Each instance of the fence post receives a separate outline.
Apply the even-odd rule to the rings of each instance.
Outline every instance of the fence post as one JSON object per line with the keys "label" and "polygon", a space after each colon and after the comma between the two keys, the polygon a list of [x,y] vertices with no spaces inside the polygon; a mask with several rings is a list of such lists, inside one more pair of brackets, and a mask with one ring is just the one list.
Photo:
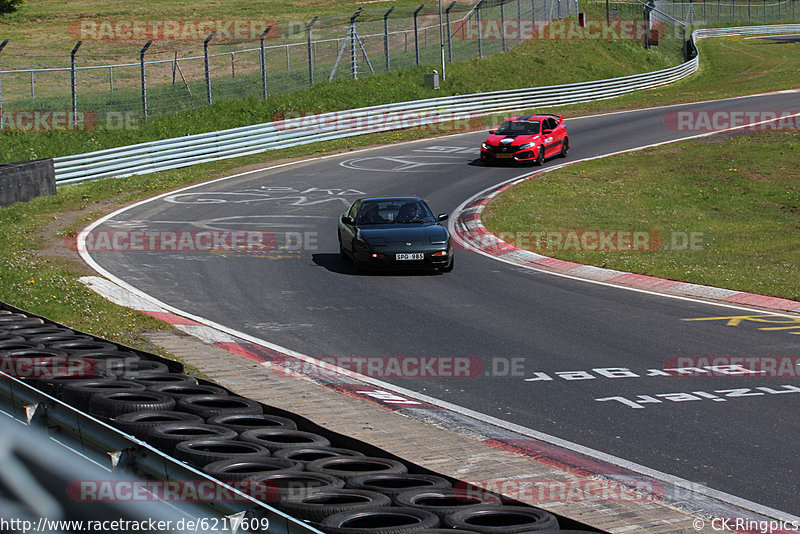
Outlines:
{"label": "fence post", "polygon": [[483,5],[484,0],[480,0],[477,5],[475,9],[477,26],[477,36],[478,52],[479,58],[483,59],[482,38],[482,31],[481,22],[482,24],[481,15],[481,9]]}
{"label": "fence post", "polygon": [[73,120],[76,124],[78,120],[77,103],[76,73],[76,55],[83,41],[78,41],[71,52],[71,90],[72,102]]}
{"label": "fence post", "polygon": [[207,93],[207,99],[210,106],[213,103],[212,98],[211,82],[210,73],[209,58],[208,49],[208,45],[215,35],[216,32],[211,32],[204,41],[203,48],[204,46],[204,61],[205,77]]}
{"label": "fence post", "polygon": [[[2,88],[1,79],[0,80],[0,130],[1,132],[4,126],[3,122],[2,105]],[[0,43],[0,53],[3,49],[10,41],[10,39],[6,39]],[[1,78],[1,74],[0,77]]]}
{"label": "fence post", "polygon": [[447,38],[448,54],[448,59],[451,64],[453,62],[452,49],[452,43],[451,24],[450,11],[456,4],[455,0],[449,4],[445,11],[446,23]]}
{"label": "fence post", "polygon": [[504,7],[506,2],[500,2],[500,12],[501,34],[501,48],[502,52],[506,52],[506,45],[505,12]]}
{"label": "fence post", "polygon": [[309,86],[313,86],[314,80],[314,74],[313,70],[314,62],[313,52],[312,33],[312,27],[320,17],[316,16],[311,21],[306,27],[307,39],[308,72],[309,74]]}
{"label": "fence post", "polygon": [[517,0],[517,38],[518,42],[522,42],[522,15],[521,0]]}
{"label": "fence post", "polygon": [[767,20],[767,7],[766,0],[763,0],[764,14],[764,21],[766,24]]}
{"label": "fence post", "polygon": [[390,54],[389,39],[388,22],[388,18],[394,10],[396,6],[392,6],[384,15],[384,46],[385,64],[385,68],[386,72],[390,72]]}
{"label": "fence post", "polygon": [[[110,92],[114,93],[113,92],[114,88],[113,75],[113,66],[109,66],[109,84]],[[173,75],[173,85],[174,83],[174,73]]]}
{"label": "fence post", "polygon": [[140,61],[141,83],[142,106],[143,114],[144,118],[147,119],[148,115],[146,84],[145,54],[147,50],[151,45],[153,41],[149,40],[140,51]]}
{"label": "fence post", "polygon": [[421,4],[413,13],[414,42],[415,48],[415,63],[418,67],[420,64],[419,44],[418,27],[418,13],[424,8],[424,4]]}
{"label": "fence post", "polygon": [[268,26],[260,36],[260,55],[262,86],[262,95],[265,100],[268,96],[267,87],[266,60],[264,42],[266,37],[272,26]]}

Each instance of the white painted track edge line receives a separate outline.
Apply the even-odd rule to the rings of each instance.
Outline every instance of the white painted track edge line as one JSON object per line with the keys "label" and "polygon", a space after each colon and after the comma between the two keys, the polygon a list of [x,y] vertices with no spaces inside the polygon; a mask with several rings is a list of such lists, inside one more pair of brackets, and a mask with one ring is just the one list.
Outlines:
{"label": "white painted track edge line", "polygon": [[[698,487],[692,482],[574,443],[422,394],[344,369],[337,368],[337,372],[375,386],[395,392],[503,429],[518,433],[568,450],[640,473],[690,491],[769,517],[783,520],[800,522],[800,518],[772,508],[704,486]],[[78,251],[83,260],[96,272],[143,299],[148,300],[171,312],[239,338],[302,360],[319,364],[319,361],[303,354],[184,311],[163,302],[129,284],[106,270],[93,260],[86,249],[85,242],[86,235],[102,223],[127,210],[183,191],[229,179],[283,167],[302,164],[310,160],[304,159],[235,174],[188,186],[143,200],[117,210],[91,223],[78,236]],[[571,279],[660,296],[742,310],[763,313],[763,310],[687,297],[666,294],[586,279],[518,264],[475,250],[480,254],[505,263]],[[588,158],[552,167],[540,172],[548,172],[569,165],[581,162],[707,136],[723,132],[708,132],[698,135]],[[465,205],[487,192],[517,181],[521,181],[537,173],[526,173],[488,188],[465,201],[454,212],[459,213]],[[314,160],[333,158],[386,147],[370,147],[361,150],[315,157]],[[464,134],[455,134],[439,137],[413,140],[407,143],[413,143],[451,137]],[[448,224],[454,237],[460,240],[453,231],[454,216]]]}

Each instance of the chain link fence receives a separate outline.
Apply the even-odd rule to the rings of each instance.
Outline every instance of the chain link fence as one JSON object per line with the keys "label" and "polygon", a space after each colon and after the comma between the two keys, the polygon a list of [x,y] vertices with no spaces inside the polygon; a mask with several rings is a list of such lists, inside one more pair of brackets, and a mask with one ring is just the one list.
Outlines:
{"label": "chain link fence", "polygon": [[660,11],[668,14],[672,17],[693,26],[707,26],[726,23],[747,24],[777,24],[797,21],[797,0],[768,1],[764,0],[691,0],[684,1],[663,0],[656,0],[655,4]]}
{"label": "chain link fence", "polygon": [[[574,34],[579,22],[578,0],[480,0],[404,7],[381,10],[359,10],[340,17],[322,17],[281,25],[258,21],[217,21],[206,35],[200,24],[177,21],[75,21],[69,34],[78,39],[67,44],[0,40],[0,129],[30,131],[61,129],[122,128],[148,117],[195,109],[224,99],[262,98],[344,78],[358,79],[407,67],[436,65],[498,54],[530,39],[564,39],[587,38],[587,34]],[[623,38],[643,40],[646,45],[659,43],[649,31],[648,13],[657,8],[636,0],[614,3],[615,19],[627,18],[636,23],[644,22],[648,32],[640,35],[639,28]],[[685,39],[667,12],[663,13],[671,28],[661,30],[661,37],[670,37],[680,46]],[[619,38],[619,24],[616,31],[595,38]],[[666,7],[674,12],[677,3]],[[172,23],[171,33],[164,30]],[[156,38],[171,35],[178,38]]]}

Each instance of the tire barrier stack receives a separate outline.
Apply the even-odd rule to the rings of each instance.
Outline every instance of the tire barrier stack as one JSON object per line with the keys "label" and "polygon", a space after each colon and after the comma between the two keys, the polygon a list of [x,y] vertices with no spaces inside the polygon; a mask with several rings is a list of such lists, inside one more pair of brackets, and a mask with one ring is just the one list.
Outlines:
{"label": "tire barrier stack", "polygon": [[0,365],[3,371],[184,463],[316,529],[329,534],[419,532],[523,533],[534,532],[599,532],[582,524],[440,475],[390,455],[381,449],[330,431],[292,413],[236,395],[223,387],[185,374],[181,364],[89,336],[6,306],[0,310]]}

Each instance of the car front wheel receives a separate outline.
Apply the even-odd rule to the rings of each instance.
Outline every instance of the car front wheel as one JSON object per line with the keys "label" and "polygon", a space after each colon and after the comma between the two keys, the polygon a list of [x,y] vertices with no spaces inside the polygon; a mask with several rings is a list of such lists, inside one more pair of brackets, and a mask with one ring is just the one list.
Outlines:
{"label": "car front wheel", "polygon": [[538,147],[537,156],[535,161],[535,165],[537,166],[541,166],[544,164],[545,158],[544,146],[542,145]]}

